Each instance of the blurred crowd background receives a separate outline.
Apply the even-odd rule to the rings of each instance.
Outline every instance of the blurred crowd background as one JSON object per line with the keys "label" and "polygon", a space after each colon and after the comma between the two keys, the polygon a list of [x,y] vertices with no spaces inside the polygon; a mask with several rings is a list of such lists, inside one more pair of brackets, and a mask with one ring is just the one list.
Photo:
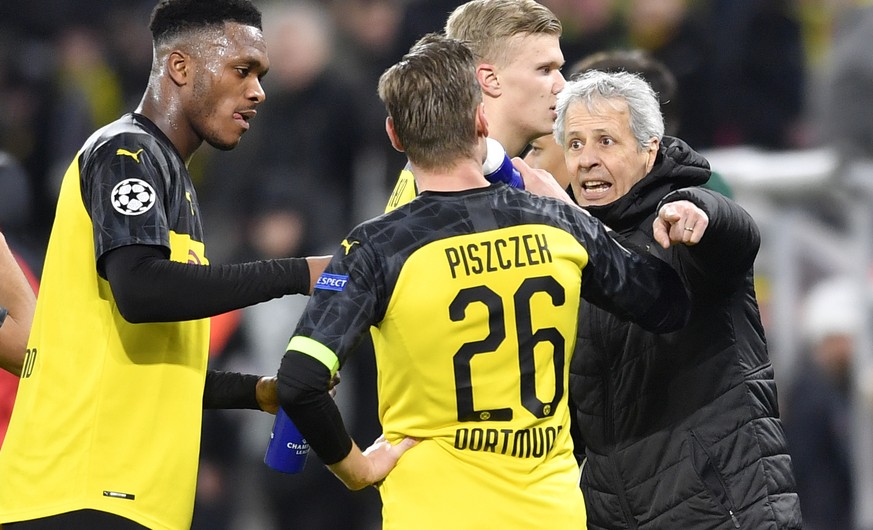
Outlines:
{"label": "blurred crowd background", "polygon": [[[562,46],[568,65],[595,51],[641,48],[666,65],[677,77],[678,136],[708,156],[738,202],[749,209],[762,227],[763,243],[758,262],[758,292],[780,388],[780,401],[797,472],[806,529],[873,528],[872,503],[873,445],[869,284],[873,237],[873,2],[856,0],[542,0],[564,23]],[[255,0],[264,12],[264,27],[272,68],[264,82],[267,98],[238,148],[223,153],[204,144],[191,163],[206,228],[206,241],[212,263],[332,252],[352,225],[380,213],[405,158],[392,150],[384,132],[384,111],[376,93],[377,77],[426,32],[441,30],[448,13],[462,2],[443,0]],[[97,128],[136,108],[145,87],[151,63],[151,41],[147,25],[154,0],[0,0],[0,230],[39,276],[61,176],[84,140]],[[271,471],[262,462],[273,416],[246,411],[206,411],[194,529],[378,529],[380,506],[376,490],[348,493],[312,453],[305,472],[291,477]],[[216,368],[273,374],[306,298],[298,295],[215,318],[210,362]],[[337,398],[358,444],[366,447],[379,433],[371,346],[365,343],[344,371]]]}

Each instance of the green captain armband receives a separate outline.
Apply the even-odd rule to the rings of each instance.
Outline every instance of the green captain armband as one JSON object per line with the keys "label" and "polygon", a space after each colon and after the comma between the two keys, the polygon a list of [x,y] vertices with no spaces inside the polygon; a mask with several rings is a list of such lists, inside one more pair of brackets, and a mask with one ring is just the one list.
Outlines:
{"label": "green captain armband", "polygon": [[308,337],[300,336],[293,336],[288,345],[287,350],[294,350],[310,356],[323,364],[330,372],[331,378],[335,375],[339,368],[339,362],[338,358],[334,352],[319,342]]}

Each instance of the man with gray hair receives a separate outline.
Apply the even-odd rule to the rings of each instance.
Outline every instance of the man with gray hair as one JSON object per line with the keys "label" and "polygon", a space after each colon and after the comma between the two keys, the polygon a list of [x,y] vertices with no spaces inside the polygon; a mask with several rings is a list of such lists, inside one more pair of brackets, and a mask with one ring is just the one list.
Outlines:
{"label": "man with gray hair", "polygon": [[680,139],[663,136],[664,126],[657,97],[647,83],[636,74],[590,71],[569,82],[558,98],[555,140],[562,146],[576,202],[634,245],[646,250],[672,266],[679,274],[692,301],[691,321],[682,329],[670,334],[655,334],[592,305],[582,303],[578,338],[570,370],[570,392],[575,408],[574,431],[578,461],[584,461],[581,484],[588,509],[588,529],[735,528],[801,528],[801,516],[790,457],[779,416],[773,368],[769,360],[753,282],[753,267],[761,237],[753,218],[731,199],[701,187],[710,176],[709,163]]}

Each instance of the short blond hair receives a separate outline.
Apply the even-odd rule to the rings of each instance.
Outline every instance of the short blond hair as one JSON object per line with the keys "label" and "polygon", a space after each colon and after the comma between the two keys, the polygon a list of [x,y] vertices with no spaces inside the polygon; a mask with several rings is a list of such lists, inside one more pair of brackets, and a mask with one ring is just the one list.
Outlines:
{"label": "short blond hair", "polygon": [[560,21],[548,8],[533,0],[472,0],[456,8],[448,18],[444,31],[448,37],[463,41],[469,46],[478,62],[501,64],[506,63],[507,41],[511,38],[518,35],[543,34],[560,37],[562,33],[562,26]]}
{"label": "short blond hair", "polygon": [[393,123],[395,132],[411,163],[426,169],[451,167],[460,159],[474,156],[478,138],[476,128],[476,109],[483,99],[476,75],[476,64],[471,50],[461,41],[436,34],[429,34],[420,39],[400,61],[385,71],[379,79],[378,93]]}

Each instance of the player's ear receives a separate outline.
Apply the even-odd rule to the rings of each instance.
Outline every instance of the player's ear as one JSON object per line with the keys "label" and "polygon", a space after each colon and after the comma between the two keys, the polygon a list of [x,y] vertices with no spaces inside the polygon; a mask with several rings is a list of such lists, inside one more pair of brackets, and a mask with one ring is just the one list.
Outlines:
{"label": "player's ear", "polygon": [[395,130],[394,125],[393,118],[389,116],[386,119],[386,131],[393,147],[400,152],[404,152],[405,150]]}
{"label": "player's ear", "polygon": [[660,143],[657,137],[651,137],[649,146],[646,149],[647,153],[646,170],[647,174],[653,167],[656,160],[659,149]]}
{"label": "player's ear", "polygon": [[485,115],[485,110],[484,101],[476,107],[475,122],[477,135],[483,137],[487,137],[489,132],[488,123],[487,119]]}
{"label": "player's ear", "polygon": [[499,79],[497,73],[497,68],[493,65],[485,63],[477,65],[476,72],[477,79],[484,94],[491,97],[498,97],[502,92]]}
{"label": "player's ear", "polygon": [[167,54],[165,61],[165,67],[168,75],[177,85],[182,86],[188,84],[192,66],[191,61],[191,56],[179,50],[175,50]]}

